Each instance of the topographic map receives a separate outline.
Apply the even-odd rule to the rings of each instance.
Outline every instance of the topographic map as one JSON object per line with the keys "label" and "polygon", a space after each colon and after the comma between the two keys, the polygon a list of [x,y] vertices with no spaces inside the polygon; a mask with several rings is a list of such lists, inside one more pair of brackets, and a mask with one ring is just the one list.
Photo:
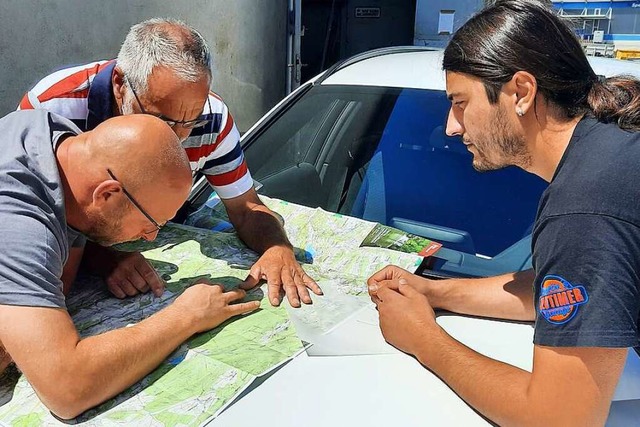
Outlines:
{"label": "topographic map", "polygon": [[[153,372],[119,395],[73,420],[76,424],[101,426],[124,425],[169,426],[197,426],[211,420],[258,377],[290,359],[304,349],[285,307],[273,307],[267,302],[265,285],[250,292],[246,299],[262,299],[261,309],[250,314],[233,319],[206,333],[195,336],[182,345]],[[247,276],[250,266],[259,258],[241,242],[234,233],[217,232],[181,225],[167,225],[154,242],[138,242],[125,245],[119,249],[141,251],[166,281],[166,290],[160,298],[147,294],[122,300],[112,297],[97,277],[80,277],[67,301],[67,307],[82,337],[90,336],[139,322],[172,302],[182,291],[202,278],[224,285],[226,289],[234,288]],[[296,311],[297,321],[322,332],[329,330],[366,302],[366,279],[376,270],[390,263],[409,269],[415,268],[421,260],[419,256],[377,248],[359,248],[360,244],[374,227],[373,223],[263,197],[264,203],[282,216],[297,257],[307,272],[325,291],[326,296],[314,298],[315,304]],[[25,378],[13,365],[0,377],[0,424],[16,426],[63,425],[42,404]]]}

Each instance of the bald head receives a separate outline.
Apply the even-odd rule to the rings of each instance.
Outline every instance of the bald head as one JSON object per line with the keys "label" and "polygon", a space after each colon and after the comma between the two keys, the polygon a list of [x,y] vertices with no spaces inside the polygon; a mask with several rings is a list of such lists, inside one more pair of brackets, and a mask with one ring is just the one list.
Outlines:
{"label": "bald head", "polygon": [[175,133],[161,120],[149,115],[138,114],[111,118],[86,134],[86,147],[91,157],[92,165],[101,165],[105,168],[110,168],[127,187],[131,191],[152,191],[156,188],[161,189],[179,189],[190,188],[192,179],[188,158]]}
{"label": "bald head", "polygon": [[65,206],[68,223],[84,233],[94,241],[107,245],[141,238],[154,239],[160,225],[173,218],[188,196],[192,183],[192,177],[188,158],[176,135],[166,123],[150,115],[136,114],[111,118],[92,130],[63,141],[56,153],[65,189]]}

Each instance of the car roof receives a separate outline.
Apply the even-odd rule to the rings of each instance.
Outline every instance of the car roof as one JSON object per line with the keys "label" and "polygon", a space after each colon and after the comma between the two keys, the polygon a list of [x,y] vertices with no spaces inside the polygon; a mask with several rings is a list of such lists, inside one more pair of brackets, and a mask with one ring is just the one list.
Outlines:
{"label": "car roof", "polygon": [[409,51],[402,50],[384,49],[372,51],[355,57],[333,70],[328,70],[323,77],[321,85],[348,85],[392,87],[445,90],[445,83],[444,74],[441,67],[442,62],[443,50],[417,48]]}
{"label": "car roof", "polygon": [[[445,90],[445,76],[442,68],[443,50],[423,47],[406,46],[373,50],[353,57],[334,66],[316,78],[316,84],[329,85],[374,86],[440,90]],[[609,77],[622,74],[632,75],[640,79],[640,63],[637,62],[598,57],[587,57],[595,73]]]}

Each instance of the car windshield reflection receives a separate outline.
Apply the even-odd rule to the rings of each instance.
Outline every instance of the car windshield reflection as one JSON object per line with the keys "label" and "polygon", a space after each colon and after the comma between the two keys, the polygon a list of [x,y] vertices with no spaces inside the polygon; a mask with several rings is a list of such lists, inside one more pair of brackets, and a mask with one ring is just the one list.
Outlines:
{"label": "car windshield reflection", "polygon": [[471,156],[459,139],[445,136],[443,127],[450,104],[443,91],[355,86],[316,86],[289,108],[287,112],[256,137],[247,141],[246,158],[254,178],[262,184],[261,194],[312,207],[317,207],[382,223],[441,242],[445,247],[476,255],[494,257],[527,235],[533,222],[539,198],[546,185],[541,179],[515,168],[481,174],[472,168]]}

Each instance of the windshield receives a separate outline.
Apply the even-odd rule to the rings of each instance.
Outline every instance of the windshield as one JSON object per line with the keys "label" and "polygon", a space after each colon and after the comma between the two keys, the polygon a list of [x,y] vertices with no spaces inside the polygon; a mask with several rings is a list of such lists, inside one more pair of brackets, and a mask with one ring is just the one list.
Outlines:
{"label": "windshield", "polygon": [[383,223],[442,242],[445,246],[468,253],[492,257],[527,235],[535,216],[538,200],[546,185],[541,179],[515,168],[486,173],[476,172],[472,167],[472,157],[458,138],[446,137],[443,129],[450,104],[443,91],[355,86],[314,86],[265,129],[245,142],[245,155],[254,179],[263,185],[259,192],[268,196]]}

